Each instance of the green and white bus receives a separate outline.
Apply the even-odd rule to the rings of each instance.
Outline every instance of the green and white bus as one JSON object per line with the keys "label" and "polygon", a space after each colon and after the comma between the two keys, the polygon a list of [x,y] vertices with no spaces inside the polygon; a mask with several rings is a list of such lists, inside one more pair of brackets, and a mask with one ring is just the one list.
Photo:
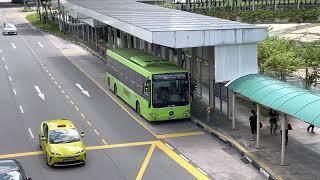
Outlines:
{"label": "green and white bus", "polygon": [[190,76],[188,70],[179,68],[174,64],[157,56],[152,55],[137,49],[120,48],[107,50],[107,67],[106,80],[109,87],[115,94],[121,98],[133,108],[142,116],[149,121],[158,121],[190,118],[191,111],[190,110],[191,97],[190,92]]}

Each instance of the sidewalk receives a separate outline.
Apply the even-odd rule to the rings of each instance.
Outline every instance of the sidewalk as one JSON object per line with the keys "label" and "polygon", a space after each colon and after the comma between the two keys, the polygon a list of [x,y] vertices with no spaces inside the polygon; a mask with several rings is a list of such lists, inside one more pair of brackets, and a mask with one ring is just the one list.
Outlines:
{"label": "sidewalk", "polygon": [[271,169],[271,171],[275,178],[304,180],[311,179],[309,180],[320,179],[319,164],[320,166],[320,141],[319,130],[315,129],[316,133],[312,134],[306,131],[308,124],[292,118],[288,121],[292,124],[293,130],[289,132],[289,137],[286,155],[286,166],[280,166],[280,160],[281,148],[280,139],[280,135],[270,135],[270,132],[268,118],[262,117],[263,126],[261,130],[261,148],[257,149],[255,147],[255,141],[250,141],[251,135],[248,118],[250,115],[250,109],[237,101],[236,118],[236,124],[237,130],[232,130],[232,122],[225,117],[226,111],[226,103],[224,103],[223,114],[219,113],[219,110],[213,112],[209,123],[207,120],[206,107],[208,106],[199,100],[193,101],[193,113],[194,117],[219,133],[225,134],[228,138],[228,142],[234,140],[238,143],[257,159],[257,164],[264,164]]}

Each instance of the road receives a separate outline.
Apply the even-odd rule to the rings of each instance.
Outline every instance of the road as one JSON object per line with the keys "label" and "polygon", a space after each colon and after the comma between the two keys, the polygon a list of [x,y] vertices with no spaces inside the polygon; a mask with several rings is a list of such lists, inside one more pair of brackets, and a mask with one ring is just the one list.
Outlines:
{"label": "road", "polygon": [[[195,164],[180,153],[177,149],[166,144],[166,139],[171,137],[170,142],[178,145],[180,136],[184,136],[183,142],[184,146],[188,140],[189,136],[194,137],[190,141],[195,144],[194,139],[206,135],[200,129],[188,121],[154,124],[146,122],[132,113],[132,109],[124,105],[122,101],[102,89],[76,66],[72,62],[69,57],[65,56],[57,45],[48,40],[43,33],[33,27],[14,8],[8,9],[1,8],[1,12],[5,18],[0,18],[0,25],[6,20],[14,21],[18,27],[19,35],[13,36],[0,36],[0,78],[1,82],[0,95],[0,112],[1,116],[0,137],[0,158],[16,158],[22,163],[28,175],[34,180],[69,179],[96,179],[200,179],[213,178]],[[73,120],[78,130],[86,132],[85,143],[89,151],[87,161],[84,166],[65,168],[51,168],[46,165],[45,160],[39,148],[38,135],[40,123],[46,119],[67,118]],[[245,173],[249,174],[255,171],[250,168],[242,165],[241,160],[233,160],[249,170]],[[217,148],[222,149],[225,145],[215,144]],[[262,178],[258,173],[254,173],[255,177]],[[190,149],[190,144],[185,150]],[[76,58],[82,58],[80,54]]]}

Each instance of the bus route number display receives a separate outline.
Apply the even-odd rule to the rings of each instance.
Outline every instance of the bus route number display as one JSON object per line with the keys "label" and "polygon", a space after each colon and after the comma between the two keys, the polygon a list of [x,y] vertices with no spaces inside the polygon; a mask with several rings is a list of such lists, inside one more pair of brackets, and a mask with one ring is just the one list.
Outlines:
{"label": "bus route number display", "polygon": [[153,76],[153,79],[156,80],[173,80],[180,79],[184,80],[182,79],[187,79],[187,73],[176,73],[174,74],[157,74]]}

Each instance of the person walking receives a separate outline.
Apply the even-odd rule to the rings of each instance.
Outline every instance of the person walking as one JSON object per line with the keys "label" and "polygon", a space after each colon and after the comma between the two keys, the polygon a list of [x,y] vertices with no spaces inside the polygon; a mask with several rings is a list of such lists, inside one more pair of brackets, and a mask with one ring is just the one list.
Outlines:
{"label": "person walking", "polygon": [[314,125],[312,124],[311,123],[307,129],[308,132],[308,134],[311,127],[311,133],[315,133],[314,130]]}
{"label": "person walking", "polygon": [[278,127],[277,123],[278,119],[277,112],[271,109],[270,110],[269,114],[270,116],[270,133],[271,135],[274,134],[276,135],[276,131]]}
{"label": "person walking", "polygon": [[251,116],[249,117],[251,132],[252,134],[251,141],[255,140],[254,139],[254,134],[256,134],[257,124],[257,117],[256,112],[255,110],[251,110]]}

